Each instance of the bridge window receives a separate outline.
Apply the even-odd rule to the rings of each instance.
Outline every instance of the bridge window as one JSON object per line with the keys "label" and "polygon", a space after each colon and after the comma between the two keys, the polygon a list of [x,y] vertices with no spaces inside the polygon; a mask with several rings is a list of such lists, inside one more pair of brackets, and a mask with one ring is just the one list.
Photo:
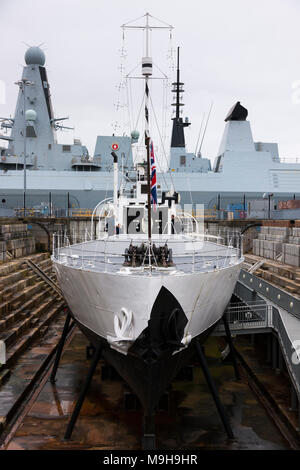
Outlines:
{"label": "bridge window", "polygon": [[62,151],[65,152],[71,152],[71,146],[69,145],[62,145]]}
{"label": "bridge window", "polygon": [[185,155],[181,155],[180,158],[180,166],[186,166],[186,157]]}

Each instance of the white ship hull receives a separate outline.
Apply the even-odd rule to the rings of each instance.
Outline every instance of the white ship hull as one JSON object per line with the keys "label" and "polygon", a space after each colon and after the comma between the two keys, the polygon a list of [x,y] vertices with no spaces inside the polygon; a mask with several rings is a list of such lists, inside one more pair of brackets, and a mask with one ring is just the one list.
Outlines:
{"label": "white ship hull", "polygon": [[121,345],[123,354],[127,352],[134,342],[147,327],[150,319],[153,304],[163,286],[176,297],[188,320],[183,337],[192,339],[203,333],[213,325],[221,318],[233,292],[240,270],[240,263],[217,271],[183,274],[179,273],[171,276],[156,276],[148,277],[110,273],[99,273],[75,268],[53,261],[62,291],[75,319],[85,327],[103,339],[112,338],[116,340],[115,348],[118,348],[118,339],[114,327],[115,315],[121,315],[122,309],[132,312],[133,316],[132,325],[130,333],[130,340]]}

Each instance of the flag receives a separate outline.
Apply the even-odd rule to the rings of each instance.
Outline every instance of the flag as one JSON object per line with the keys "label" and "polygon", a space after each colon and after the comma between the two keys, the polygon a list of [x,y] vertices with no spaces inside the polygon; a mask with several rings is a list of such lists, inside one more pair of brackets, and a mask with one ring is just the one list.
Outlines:
{"label": "flag", "polygon": [[156,175],[156,170],[154,152],[153,141],[151,141],[150,146],[151,169],[151,202],[154,206],[154,210],[156,210],[157,202],[157,194]]}

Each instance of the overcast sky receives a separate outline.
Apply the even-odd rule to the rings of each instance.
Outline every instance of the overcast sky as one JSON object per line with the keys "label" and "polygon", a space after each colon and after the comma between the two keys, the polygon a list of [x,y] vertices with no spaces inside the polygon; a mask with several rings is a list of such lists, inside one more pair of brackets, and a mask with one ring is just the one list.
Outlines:
{"label": "overcast sky", "polygon": [[[18,91],[14,81],[20,78],[24,62],[25,44],[37,45],[43,42],[55,116],[70,115],[69,125],[75,125],[75,131],[71,136],[80,137],[93,154],[97,134],[109,135],[113,132],[112,123],[116,118],[117,86],[120,81],[120,49],[122,45],[121,25],[148,12],[174,26],[172,47],[181,46],[181,61],[182,79],[185,83],[184,116],[189,116],[193,126],[185,132],[188,151],[194,151],[202,115],[207,112],[213,99],[214,105],[203,147],[203,155],[212,158],[216,156],[224,126],[224,119],[230,107],[238,100],[248,109],[255,141],[278,142],[281,157],[300,156],[300,96],[297,92],[300,88],[300,0],[194,0],[187,1],[177,0],[108,0],[0,0],[1,35],[0,50],[0,79],[6,83],[6,104],[0,104],[0,116],[13,115]],[[166,57],[169,44],[169,32],[157,32],[152,34],[152,54],[154,62],[166,73],[170,72],[170,64]],[[136,65],[143,54],[142,32],[128,31],[125,36],[128,57],[126,63],[128,70]],[[160,108],[161,95],[153,93],[153,102]],[[59,137],[60,141],[70,139],[65,133]]]}

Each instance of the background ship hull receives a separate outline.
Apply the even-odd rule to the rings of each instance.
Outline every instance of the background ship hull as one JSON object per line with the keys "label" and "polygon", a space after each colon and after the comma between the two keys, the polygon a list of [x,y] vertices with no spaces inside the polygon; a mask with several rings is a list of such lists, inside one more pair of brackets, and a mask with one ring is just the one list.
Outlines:
{"label": "background ship hull", "polygon": [[[49,204],[49,193],[51,193],[53,211],[60,209],[61,215],[67,215],[68,201],[71,208],[79,208],[92,209],[102,200],[108,197],[112,197],[112,190],[113,184],[112,173],[104,173],[100,172],[92,173],[93,176],[81,172],[80,176],[74,175],[74,172],[66,172],[62,175],[58,172],[52,172],[51,176],[40,172],[36,172],[36,182],[28,185],[27,194],[27,208],[41,205],[41,202]],[[205,181],[205,175],[198,179],[192,173],[186,173],[182,175],[173,175],[175,187],[180,186],[181,204],[204,204],[205,208],[212,209],[220,204],[220,209],[226,209],[228,204],[243,204],[245,195],[246,199],[262,198],[263,193],[270,192],[274,194],[272,200],[277,201],[284,199],[300,198],[299,185],[290,183],[284,190],[267,184],[267,178],[260,190],[257,179],[248,178],[247,185],[242,174],[237,175],[235,179],[229,178],[226,184],[220,185],[220,181]],[[12,175],[0,175],[0,209],[11,209],[23,207],[23,177],[22,173],[17,178],[12,172]],[[183,181],[190,180],[193,175],[193,188],[187,188]],[[244,183],[237,186],[237,181]],[[162,190],[164,185],[162,180]]]}

